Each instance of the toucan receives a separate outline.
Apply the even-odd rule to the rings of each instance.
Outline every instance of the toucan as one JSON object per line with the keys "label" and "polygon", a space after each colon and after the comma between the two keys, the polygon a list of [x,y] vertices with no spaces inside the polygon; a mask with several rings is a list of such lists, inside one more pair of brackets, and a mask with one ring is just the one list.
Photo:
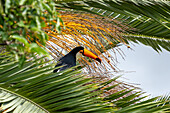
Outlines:
{"label": "toucan", "polygon": [[60,57],[59,61],[55,67],[61,66],[61,68],[58,68],[53,71],[55,74],[55,72],[64,70],[68,68],[70,68],[74,66],[76,66],[76,54],[79,52],[83,55],[91,58],[96,60],[101,63],[101,58],[97,56],[97,55],[81,46],[77,46],[79,47],[76,47],[73,49],[67,54],[61,58]]}

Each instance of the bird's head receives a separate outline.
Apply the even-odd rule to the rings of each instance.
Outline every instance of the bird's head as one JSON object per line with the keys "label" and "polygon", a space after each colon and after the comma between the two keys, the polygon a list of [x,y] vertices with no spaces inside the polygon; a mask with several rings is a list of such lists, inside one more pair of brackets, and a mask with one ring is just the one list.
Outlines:
{"label": "bird's head", "polygon": [[78,48],[80,49],[79,52],[83,55],[91,58],[96,60],[101,63],[101,58],[97,56],[97,55],[92,52],[88,50],[83,47],[79,46]]}

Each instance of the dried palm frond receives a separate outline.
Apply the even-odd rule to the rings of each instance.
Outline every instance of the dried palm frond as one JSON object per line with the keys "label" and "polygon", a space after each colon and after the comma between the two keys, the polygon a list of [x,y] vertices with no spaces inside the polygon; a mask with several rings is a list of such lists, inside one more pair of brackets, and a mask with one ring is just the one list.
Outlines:
{"label": "dried palm frond", "polygon": [[[52,26],[48,23],[45,24],[48,26],[43,29],[47,34],[49,36],[49,40],[46,47],[54,58],[57,60],[65,54],[75,47],[80,45],[88,49],[89,49],[102,58],[102,64],[98,64],[97,62],[93,62],[93,60],[82,56],[78,58],[79,64],[82,66],[86,66],[83,71],[92,72],[100,72],[101,76],[103,73],[102,74],[101,72],[109,71],[111,69],[118,71],[117,67],[115,65],[117,61],[116,58],[116,54],[115,56],[116,50],[123,57],[122,51],[119,49],[114,49],[114,47],[117,47],[117,44],[121,43],[128,46],[124,40],[124,38],[119,34],[124,33],[128,30],[128,26],[123,25],[114,20],[107,18],[104,19],[103,17],[97,15],[93,15],[85,13],[81,14],[75,14],[67,11],[65,12],[61,12],[61,18],[64,23],[65,29],[61,29],[61,33],[58,33],[56,29],[53,29],[53,26]],[[106,50],[110,49],[111,47],[114,54],[110,54],[110,52]],[[58,24],[55,20],[54,23]]]}

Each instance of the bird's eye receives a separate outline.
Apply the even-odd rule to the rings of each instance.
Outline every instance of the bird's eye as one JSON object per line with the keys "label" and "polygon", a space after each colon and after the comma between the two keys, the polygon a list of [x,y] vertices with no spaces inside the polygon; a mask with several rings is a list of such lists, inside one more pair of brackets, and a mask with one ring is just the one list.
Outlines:
{"label": "bird's eye", "polygon": [[80,53],[83,53],[83,50],[80,50]]}

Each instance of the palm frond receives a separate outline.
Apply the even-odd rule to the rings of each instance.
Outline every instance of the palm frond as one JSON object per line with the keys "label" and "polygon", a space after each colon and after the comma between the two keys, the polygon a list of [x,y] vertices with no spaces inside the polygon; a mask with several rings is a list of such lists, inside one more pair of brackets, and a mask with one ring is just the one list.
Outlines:
{"label": "palm frond", "polygon": [[[50,37],[46,47],[54,58],[60,58],[65,53],[69,51],[73,48],[80,45],[92,51],[98,55],[102,58],[102,62],[106,62],[101,65],[100,65],[96,62],[90,63],[94,60],[90,59],[85,58],[87,57],[81,57],[78,59],[79,63],[86,66],[90,66],[91,67],[87,69],[89,70],[92,69],[91,72],[101,72],[104,70],[108,71],[108,67],[110,67],[114,70],[116,70],[115,63],[117,61],[110,62],[109,57],[115,57],[115,56],[111,54],[106,50],[108,49],[116,47],[120,43],[127,45],[123,38],[124,37],[121,37],[120,33],[127,32],[124,30],[129,28],[128,27],[121,25],[117,26],[117,22],[118,21],[113,21],[110,19],[105,20],[101,21],[102,17],[100,16],[88,14],[76,14],[69,11],[67,11],[61,13],[61,17],[63,21],[66,28],[62,30],[60,34],[54,29],[50,25],[44,28],[44,30],[47,34]],[[116,25],[113,25],[113,23],[116,23]],[[115,50],[113,51],[117,51],[119,50]],[[101,53],[105,53],[105,55],[103,54]],[[124,29],[121,28],[124,27]]]}
{"label": "palm frond", "polygon": [[[11,112],[15,113],[22,112],[29,112],[34,111],[32,112],[50,113],[47,110],[37,104],[30,100],[27,100],[29,99],[23,97],[23,96],[16,94],[15,93],[2,88],[0,88],[0,101],[1,105],[0,110],[2,112]],[[29,105],[29,109],[28,107]]]}
{"label": "palm frond", "polygon": [[[129,113],[134,113],[132,112],[137,113],[146,113],[144,112],[151,113],[155,113],[168,110],[170,105],[170,104],[168,105],[163,106],[159,106],[159,104],[163,104],[165,102],[158,101],[160,102],[152,102],[158,99],[160,97],[154,97],[156,98],[147,99],[149,100],[142,101],[133,105],[128,106],[121,109],[115,112],[116,113],[126,113],[124,112]],[[168,101],[167,103],[169,103]]]}
{"label": "palm frond", "polygon": [[127,39],[128,40],[136,43],[140,43],[139,42],[147,46],[148,46],[152,47],[155,51],[159,52],[160,50],[161,52],[163,47],[165,50],[170,51],[170,45],[169,47],[170,43],[170,40],[168,39],[166,39],[166,40],[159,37],[149,36],[138,34],[123,34]]}
{"label": "palm frond", "polygon": [[12,112],[16,113],[21,112],[39,112],[43,113],[56,112],[77,112],[81,111],[82,112],[86,111],[90,112],[94,112],[99,110],[104,112],[108,110],[105,105],[102,104],[105,102],[100,102],[96,96],[100,93],[100,91],[90,92],[98,88],[96,84],[84,85],[90,82],[92,80],[89,78],[84,78],[80,73],[80,71],[72,71],[72,69],[69,69],[62,72],[56,73],[52,73],[53,67],[54,65],[50,64],[46,64],[49,62],[40,63],[39,60],[34,60],[28,61],[20,68],[18,68],[18,63],[14,61],[7,61],[4,59],[0,65],[0,102],[1,108],[0,106],[2,112]]}
{"label": "palm frond", "polygon": [[[142,102],[143,97],[141,92],[137,92],[132,89],[117,90],[116,87],[123,84],[119,83],[114,85],[110,85],[111,83],[116,81],[119,76],[105,82],[96,82],[93,79],[81,74],[80,70],[73,70],[73,68],[56,73],[52,73],[53,68],[53,64],[43,61],[40,59],[28,61],[22,67],[18,68],[18,63],[14,61],[12,56],[8,57],[9,53],[5,56],[0,57],[1,64],[0,65],[0,112],[11,112],[15,113],[22,112],[32,112],[36,113],[41,112],[41,113],[58,112],[68,113],[83,112],[120,112],[141,111],[139,112],[150,111],[160,111],[169,110],[169,99],[165,99],[163,96],[160,100],[156,100],[159,98],[153,98]],[[115,89],[115,93],[108,94],[109,91]]]}
{"label": "palm frond", "polygon": [[[161,46],[166,45],[166,42],[170,43],[169,42],[170,31],[169,18],[169,13],[170,11],[168,7],[169,7],[170,2],[168,1],[155,1],[157,0],[148,1],[144,0],[140,1],[136,0],[123,1],[109,0],[111,1],[105,0],[96,1],[90,0],[85,1],[81,0],[83,1],[70,2],[61,4],[56,4],[60,6],[58,7],[63,7],[65,8],[79,10],[94,14],[100,15],[102,16],[112,18],[110,19],[120,21],[122,25],[126,25],[136,29],[131,29],[126,32],[130,32],[129,33],[134,35],[132,40],[137,40],[142,43],[144,43],[143,39],[140,40],[139,34],[147,36],[147,38],[145,38],[145,40],[152,43],[148,43],[147,45],[152,47],[153,48],[157,51],[158,51],[162,50],[157,46]],[[160,45],[160,40],[156,40],[153,38],[153,42],[151,37],[158,37],[162,40]],[[165,49],[169,51],[170,50],[165,48],[167,47],[162,47]],[[169,45],[167,45],[168,47],[169,49]],[[127,38],[126,36],[125,39]]]}
{"label": "palm frond", "polygon": [[[91,0],[85,0],[87,1],[81,0],[83,1],[78,1],[66,3],[61,4],[63,3],[58,4],[61,6],[62,4],[64,8],[76,9],[77,10],[79,9],[80,11],[81,9],[83,10],[85,9],[90,11],[89,7],[92,7],[109,11],[125,15],[129,16],[134,17],[138,15],[142,15],[153,19],[158,22],[164,26],[169,29],[169,13],[170,11],[168,7],[170,2],[165,0],[164,1],[160,1],[154,0],[150,1],[142,0],[143,1],[135,0],[130,0],[126,1],[120,0],[119,1],[115,0],[101,0],[97,1]],[[56,2],[57,4],[57,1]],[[166,23],[163,23],[164,22]]]}

